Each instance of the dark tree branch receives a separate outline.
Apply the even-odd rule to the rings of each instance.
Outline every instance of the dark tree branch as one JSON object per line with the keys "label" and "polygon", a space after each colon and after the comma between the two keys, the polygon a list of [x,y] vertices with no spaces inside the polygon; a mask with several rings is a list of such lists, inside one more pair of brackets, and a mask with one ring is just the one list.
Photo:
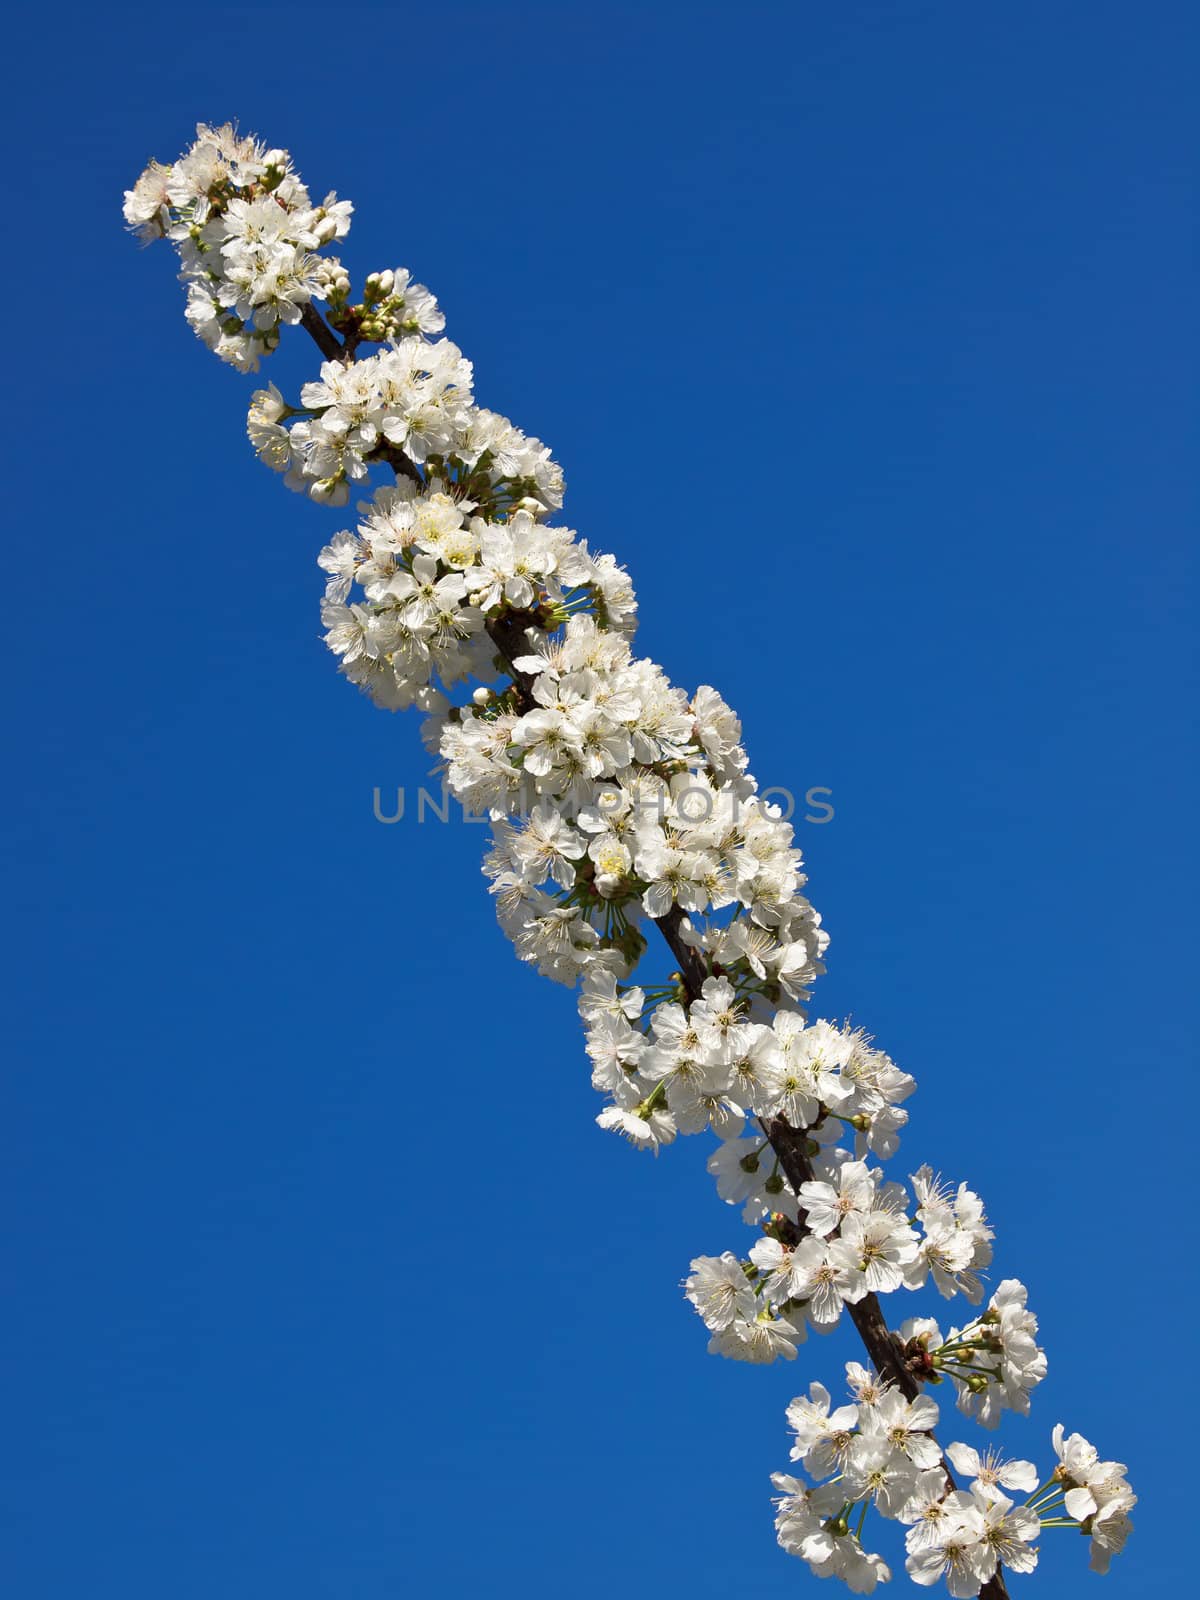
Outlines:
{"label": "dark tree branch", "polygon": [[346,352],[344,347],[311,302],[307,302],[302,308],[300,322],[313,339],[324,357],[328,360],[339,360],[345,356]]}
{"label": "dark tree branch", "polygon": [[698,949],[686,942],[683,936],[684,916],[678,905],[674,905],[663,917],[653,919],[667,943],[678,964],[681,979],[690,999],[694,1001],[700,997],[704,981],[710,976],[704,956]]}
{"label": "dark tree branch", "polygon": [[512,679],[513,687],[512,693],[518,708],[523,714],[536,708],[537,703],[532,694],[533,677],[515,667],[515,661],[529,653],[532,648],[527,638],[528,629],[535,628],[544,631],[540,618],[534,612],[510,610],[495,618],[488,619],[486,625],[487,631]]}

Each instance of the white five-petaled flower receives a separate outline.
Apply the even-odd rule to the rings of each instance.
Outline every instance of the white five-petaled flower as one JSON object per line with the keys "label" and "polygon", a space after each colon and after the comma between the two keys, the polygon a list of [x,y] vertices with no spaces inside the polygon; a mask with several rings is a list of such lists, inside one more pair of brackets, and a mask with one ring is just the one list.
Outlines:
{"label": "white five-petaled flower", "polygon": [[899,1389],[891,1388],[885,1392],[874,1406],[863,1412],[863,1433],[883,1439],[893,1448],[902,1453],[920,1470],[935,1466],[941,1460],[941,1450],[932,1436],[932,1429],[936,1427],[939,1414],[937,1403],[928,1395],[922,1394],[911,1400],[907,1399]]}

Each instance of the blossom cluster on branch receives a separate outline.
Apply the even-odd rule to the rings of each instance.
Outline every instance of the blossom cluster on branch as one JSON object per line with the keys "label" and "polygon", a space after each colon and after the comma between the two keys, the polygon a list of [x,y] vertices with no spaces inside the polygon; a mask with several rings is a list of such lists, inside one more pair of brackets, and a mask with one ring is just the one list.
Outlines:
{"label": "blossom cluster on branch", "polygon": [[[150,166],[126,197],[125,218],[144,238],[167,237],[179,251],[191,325],[220,357],[248,371],[276,346],[280,324],[303,324],[326,359],[292,405],[273,384],[251,398],[247,432],[260,457],[295,489],[333,507],[348,504],[352,484],[370,495],[322,551],[324,635],[344,674],[383,707],[424,712],[423,736],[463,805],[489,814],[493,838],[484,863],[500,921],[522,959],[577,990],[601,1125],[654,1152],[683,1135],[711,1136],[710,1174],[756,1235],[746,1251],[696,1257],[683,1287],[719,1354],[758,1364],[794,1358],[799,1343],[850,1318],[873,1363],[847,1367],[853,1402],[835,1409],[820,1383],[789,1407],[794,1458],[810,1478],[776,1475],[778,1542],[817,1572],[868,1593],[891,1573],[862,1543],[869,1509],[906,1526],[907,1572],[923,1586],[945,1577],[951,1595],[1005,1595],[1004,1572],[1032,1571],[1043,1527],[1081,1529],[1101,1572],[1126,1538],[1134,1498],[1120,1466],[1056,1427],[1051,1472],[934,1438],[939,1409],[924,1387],[949,1383],[961,1413],[992,1429],[1009,1410],[1025,1414],[1047,1367],[1023,1284],[1005,1278],[983,1305],[993,1236],[978,1195],[920,1168],[905,1187],[879,1165],[896,1152],[914,1082],[859,1030],[806,1016],[827,940],[809,900],[791,828],[751,776],[737,716],[711,686],[689,694],[631,648],[638,614],[632,583],[615,559],[549,519],[563,504],[563,475],[543,444],[474,402],[471,365],[447,338],[435,298],[399,267],[368,274],[358,301],[342,263],[318,252],[348,231],[351,206],[331,196],[314,208],[287,155],[225,129],[203,127],[178,163]],[[927,1287],[982,1308],[945,1333],[926,1316],[887,1326],[878,1297]],[[653,931],[664,940],[674,968],[633,981]]]}

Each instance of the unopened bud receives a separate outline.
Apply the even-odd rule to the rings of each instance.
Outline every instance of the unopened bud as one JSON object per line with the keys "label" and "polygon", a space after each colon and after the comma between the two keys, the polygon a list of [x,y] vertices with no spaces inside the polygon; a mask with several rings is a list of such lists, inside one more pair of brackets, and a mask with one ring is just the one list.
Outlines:
{"label": "unopened bud", "polygon": [[310,491],[311,497],[317,502],[334,506],[345,505],[349,498],[349,486],[343,477],[333,476],[313,483]]}

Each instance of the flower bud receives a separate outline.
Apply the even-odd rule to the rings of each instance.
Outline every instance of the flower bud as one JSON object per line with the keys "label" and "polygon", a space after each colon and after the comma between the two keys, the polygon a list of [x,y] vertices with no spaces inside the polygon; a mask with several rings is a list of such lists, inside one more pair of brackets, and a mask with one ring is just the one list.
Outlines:
{"label": "flower bud", "polygon": [[345,479],[338,476],[334,476],[314,482],[310,489],[310,496],[319,503],[335,506],[345,505],[349,498],[349,486]]}

